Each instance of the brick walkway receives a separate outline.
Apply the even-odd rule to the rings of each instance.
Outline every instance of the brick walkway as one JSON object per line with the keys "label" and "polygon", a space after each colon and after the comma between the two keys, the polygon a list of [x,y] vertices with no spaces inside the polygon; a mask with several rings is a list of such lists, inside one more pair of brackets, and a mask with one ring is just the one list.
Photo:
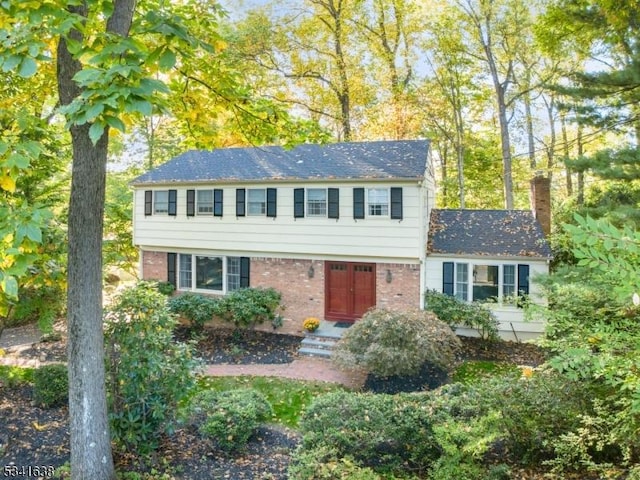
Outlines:
{"label": "brick walkway", "polygon": [[364,372],[343,371],[336,368],[329,360],[315,357],[300,357],[287,364],[252,364],[248,365],[222,364],[208,365],[205,369],[205,374],[213,376],[270,376],[312,381],[338,383],[354,389],[359,389],[363,386],[366,376]]}

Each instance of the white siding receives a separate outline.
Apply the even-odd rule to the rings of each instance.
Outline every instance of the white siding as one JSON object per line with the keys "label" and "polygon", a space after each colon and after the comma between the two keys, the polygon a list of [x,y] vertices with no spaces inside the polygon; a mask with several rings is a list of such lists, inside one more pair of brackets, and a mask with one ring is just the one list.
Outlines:
{"label": "white siding", "polygon": [[[530,300],[536,303],[544,304],[545,300],[541,295],[540,288],[533,280],[537,274],[548,274],[548,264],[545,260],[525,258],[517,259],[504,259],[493,257],[478,257],[474,258],[456,257],[427,257],[426,264],[426,288],[442,292],[443,282],[443,262],[450,262],[484,264],[499,265],[510,264],[514,265],[523,264],[530,265],[529,278]],[[537,337],[544,331],[544,322],[540,320],[525,320],[523,309],[508,305],[489,304],[499,322],[499,333],[502,338],[508,340],[529,340]],[[477,332],[464,328],[457,328],[457,334],[471,336],[477,336]]]}
{"label": "white siding", "polygon": [[[426,228],[424,221],[424,206],[418,205],[426,199],[417,182],[410,183],[357,183],[336,185],[287,183],[283,184],[251,185],[247,184],[167,187],[137,187],[134,194],[134,243],[145,248],[153,249],[176,248],[195,250],[237,251],[247,255],[254,254],[258,256],[323,257],[335,256],[393,260],[398,261],[417,261],[423,256],[421,234]],[[368,217],[358,220],[353,219],[353,187],[375,188],[388,187],[403,187],[403,220],[392,220],[388,217]],[[314,217],[294,218],[294,188],[340,188],[340,219]],[[262,188],[277,187],[277,218],[254,216],[236,217],[236,188]],[[186,189],[202,189],[206,188],[223,188],[223,217],[196,215],[192,217],[186,217]],[[153,215],[144,217],[144,193],[146,189],[165,190],[169,188],[177,189],[177,216]]]}

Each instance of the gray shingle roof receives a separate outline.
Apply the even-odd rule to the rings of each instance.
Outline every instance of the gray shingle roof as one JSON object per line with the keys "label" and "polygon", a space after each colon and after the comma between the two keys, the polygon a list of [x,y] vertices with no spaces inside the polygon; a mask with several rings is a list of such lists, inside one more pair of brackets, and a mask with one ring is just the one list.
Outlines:
{"label": "gray shingle roof", "polygon": [[432,254],[495,256],[514,256],[552,258],[552,253],[543,233],[539,223],[534,217],[532,212],[527,210],[498,210],[434,209],[431,213],[427,251]]}
{"label": "gray shingle roof", "polygon": [[247,148],[232,148],[209,151],[189,151],[138,177],[131,183],[134,185],[182,182],[242,181],[309,179],[403,179],[423,178],[426,169],[429,142],[425,140],[411,140],[407,141],[385,141],[340,143],[324,145],[304,144],[288,150],[275,146]]}

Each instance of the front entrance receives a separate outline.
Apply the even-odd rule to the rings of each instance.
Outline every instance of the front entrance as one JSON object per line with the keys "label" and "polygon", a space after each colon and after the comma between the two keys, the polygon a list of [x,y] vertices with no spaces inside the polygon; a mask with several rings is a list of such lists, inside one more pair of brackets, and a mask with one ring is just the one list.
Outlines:
{"label": "front entrance", "polygon": [[376,271],[375,264],[366,263],[332,262],[326,261],[325,266],[325,318],[329,320],[352,321],[362,317],[365,312],[376,304]]}

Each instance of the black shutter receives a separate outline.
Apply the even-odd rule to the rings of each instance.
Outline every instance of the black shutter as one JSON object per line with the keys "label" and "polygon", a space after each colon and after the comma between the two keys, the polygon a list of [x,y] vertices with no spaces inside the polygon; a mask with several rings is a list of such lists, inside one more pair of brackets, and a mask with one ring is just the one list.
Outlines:
{"label": "black shutter", "polygon": [[240,257],[240,288],[248,288],[250,285],[250,257]]}
{"label": "black shutter", "polygon": [[176,216],[177,214],[177,191],[175,190],[169,190],[168,193],[168,215],[172,216]]}
{"label": "black shutter", "polygon": [[529,265],[519,264],[518,267],[518,295],[529,295]]}
{"label": "black shutter", "polygon": [[403,191],[401,187],[392,187],[390,190],[390,196],[391,202],[390,215],[391,219],[403,219]]}
{"label": "black shutter", "polygon": [[364,195],[365,193],[364,188],[353,188],[353,215],[354,219],[361,219],[365,218],[365,204]]}
{"label": "black shutter", "polygon": [[223,190],[221,189],[214,189],[214,200],[213,215],[217,217],[222,217],[223,215]]}
{"label": "black shutter", "polygon": [[328,218],[332,218],[339,219],[339,188],[328,188]]}
{"label": "black shutter", "polygon": [[186,195],[187,193],[186,200],[186,215],[189,216],[194,216],[195,214],[195,190],[187,190]]}
{"label": "black shutter", "polygon": [[153,191],[147,189],[144,193],[144,197],[145,201],[144,206],[144,215],[147,216],[152,215],[153,211]]}
{"label": "black shutter", "polygon": [[167,281],[175,287],[177,287],[176,277],[176,273],[177,253],[167,253]]}
{"label": "black shutter", "polygon": [[267,201],[266,210],[266,217],[276,217],[277,211],[277,188],[266,188],[266,203]]}
{"label": "black shutter", "polygon": [[443,281],[442,292],[447,295],[454,296],[454,262],[443,262]]}
{"label": "black shutter", "polygon": [[246,190],[244,189],[236,189],[236,216],[245,216],[245,206]]}
{"label": "black shutter", "polygon": [[305,192],[304,188],[295,188],[294,191],[294,218],[300,218],[304,217],[304,210]]}

